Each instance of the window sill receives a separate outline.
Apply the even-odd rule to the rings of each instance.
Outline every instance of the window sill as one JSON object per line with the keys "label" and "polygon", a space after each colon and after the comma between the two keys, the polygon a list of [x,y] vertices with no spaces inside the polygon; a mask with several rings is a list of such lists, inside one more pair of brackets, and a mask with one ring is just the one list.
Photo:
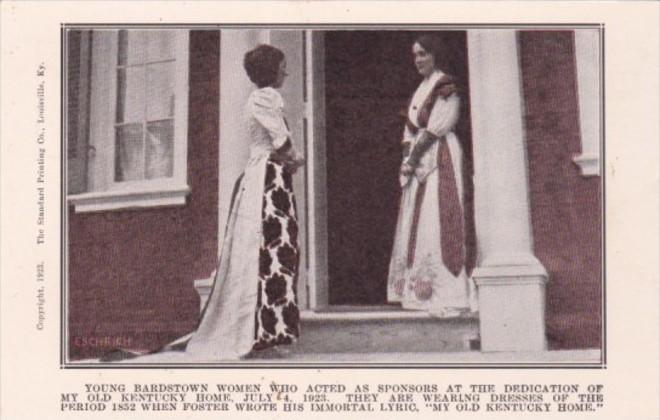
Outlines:
{"label": "window sill", "polygon": [[120,190],[86,193],[67,196],[68,203],[74,206],[77,213],[137,209],[149,208],[167,206],[178,206],[185,205],[186,197],[190,193],[190,189],[187,185],[154,190],[141,189],[139,190]]}
{"label": "window sill", "polygon": [[600,166],[599,157],[595,155],[589,154],[581,154],[573,156],[573,161],[580,169],[582,177],[595,176],[600,176]]}

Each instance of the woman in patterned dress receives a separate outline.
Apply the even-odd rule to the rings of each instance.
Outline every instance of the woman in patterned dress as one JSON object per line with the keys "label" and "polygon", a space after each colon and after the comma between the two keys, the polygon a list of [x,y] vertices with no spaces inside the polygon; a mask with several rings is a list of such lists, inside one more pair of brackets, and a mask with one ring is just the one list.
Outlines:
{"label": "woman in patterned dress", "polygon": [[297,218],[291,176],[304,160],[292,144],[289,130],[283,115],[284,100],[276,89],[281,87],[287,74],[285,55],[278,49],[268,45],[259,45],[244,56],[244,66],[249,78],[258,87],[250,95],[245,109],[247,131],[245,140],[250,143],[250,155],[244,172],[237,180],[233,192],[229,216],[219,263],[215,274],[213,287],[196,331],[187,343],[186,349],[195,359],[230,360],[253,356],[256,351],[283,344],[291,344],[298,336],[299,313],[297,305],[296,287],[299,251]]}
{"label": "woman in patterned dress", "polygon": [[462,150],[458,139],[453,130],[459,117],[460,99],[455,77],[444,73],[439,67],[443,52],[443,45],[439,39],[429,35],[423,35],[415,41],[412,48],[415,66],[423,79],[410,101],[403,137],[404,156],[400,171],[402,191],[400,207],[388,277],[388,302],[401,302],[402,308],[426,311],[433,315],[443,317],[459,316],[474,308],[474,288],[466,273],[465,264],[465,234],[463,214]]}
{"label": "woman in patterned dress", "polygon": [[[283,113],[284,103],[282,97],[276,89],[281,87],[287,74],[285,56],[280,50],[269,45],[260,45],[244,55],[244,66],[249,78],[258,87],[249,96],[245,109],[246,126],[245,141],[249,143],[249,157],[243,174],[238,177],[233,190],[226,230],[211,292],[203,310],[196,330],[154,351],[144,354],[121,349],[106,356],[100,361],[118,361],[137,358],[149,362],[172,361],[227,361],[264,356],[263,350],[285,344],[292,344],[299,335],[299,313],[296,294],[299,252],[296,208],[292,185],[292,176],[303,163],[303,157],[293,146]],[[277,352],[265,356],[279,357]]]}

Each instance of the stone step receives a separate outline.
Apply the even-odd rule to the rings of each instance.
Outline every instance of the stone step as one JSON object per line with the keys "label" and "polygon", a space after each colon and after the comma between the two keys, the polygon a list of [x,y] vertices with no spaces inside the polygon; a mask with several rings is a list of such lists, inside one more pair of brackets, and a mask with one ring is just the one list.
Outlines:
{"label": "stone step", "polygon": [[301,316],[301,337],[293,349],[294,353],[382,353],[405,352],[460,352],[478,350],[479,323],[476,314],[452,318],[440,318],[431,316],[424,312],[412,311],[382,307],[360,307],[344,310],[336,308],[324,311],[302,311]]}
{"label": "stone step", "polygon": [[[452,318],[440,318],[431,316],[425,312],[404,310],[398,305],[355,305],[349,306],[333,305],[322,309],[301,311],[301,335],[296,345],[292,347],[292,353],[298,354],[339,353],[360,353],[461,352],[479,350],[479,322],[476,314]],[[203,307],[211,290],[213,278],[195,280],[195,286],[200,296],[200,311]]]}

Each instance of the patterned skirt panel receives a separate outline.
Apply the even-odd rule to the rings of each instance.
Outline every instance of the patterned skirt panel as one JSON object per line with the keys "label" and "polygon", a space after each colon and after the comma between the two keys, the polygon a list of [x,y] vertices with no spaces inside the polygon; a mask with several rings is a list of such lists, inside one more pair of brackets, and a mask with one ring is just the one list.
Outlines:
{"label": "patterned skirt panel", "polygon": [[254,349],[259,350],[281,344],[292,344],[299,335],[299,311],[297,303],[297,285],[299,258],[298,227],[295,199],[292,184],[292,175],[278,162],[270,160],[267,162],[262,209],[262,235],[259,256],[258,296],[255,311]]}

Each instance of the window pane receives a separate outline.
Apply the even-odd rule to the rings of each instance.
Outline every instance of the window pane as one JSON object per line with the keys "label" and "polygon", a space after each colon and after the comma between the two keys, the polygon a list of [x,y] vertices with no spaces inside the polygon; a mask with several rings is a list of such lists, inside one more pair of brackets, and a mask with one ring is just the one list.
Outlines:
{"label": "window pane", "polygon": [[158,120],[174,117],[174,62],[155,64],[146,66],[147,78],[147,121]]}
{"label": "window pane", "polygon": [[134,180],[139,180],[144,178],[144,154],[142,124],[132,124],[116,127],[115,170],[115,181],[118,182]]}
{"label": "window pane", "polygon": [[147,140],[146,149],[147,153],[146,170],[146,179],[169,177],[173,175],[173,120],[164,120],[166,121],[149,122],[147,125]]}
{"label": "window pane", "polygon": [[118,36],[118,61],[119,65],[130,65],[144,63],[148,58],[147,54],[148,48],[148,31],[139,30],[120,30]]}
{"label": "window pane", "polygon": [[147,37],[148,41],[148,57],[147,59],[149,62],[166,60],[175,58],[174,52],[175,42],[175,37],[178,31],[168,30],[160,30],[156,31],[148,31]]}
{"label": "window pane", "polygon": [[145,104],[144,91],[145,93],[144,67],[130,67],[128,68],[118,69],[117,84],[117,90],[118,94],[117,101],[117,110],[116,119],[117,123],[142,121],[144,118]]}

